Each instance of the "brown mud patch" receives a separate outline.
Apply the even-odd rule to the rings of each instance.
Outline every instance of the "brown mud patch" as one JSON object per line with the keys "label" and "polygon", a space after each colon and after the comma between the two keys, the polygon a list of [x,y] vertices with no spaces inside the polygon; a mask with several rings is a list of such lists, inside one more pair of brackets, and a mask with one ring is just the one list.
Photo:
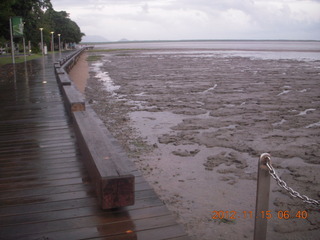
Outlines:
{"label": "brown mud patch", "polygon": [[[280,176],[294,189],[315,199],[320,199],[319,159],[320,155],[320,91],[319,87],[320,63],[289,60],[266,60],[232,56],[227,57],[222,55],[190,50],[163,51],[159,50],[140,51],[121,51],[90,53],[91,55],[100,54],[100,61],[90,63],[90,76],[86,90],[86,97],[106,125],[119,140],[161,198],[174,213],[193,239],[241,239],[252,238],[254,219],[249,217],[244,218],[244,212],[255,211],[256,177],[258,158],[261,153],[268,152],[272,155],[272,162]],[[268,231],[268,239],[315,239],[320,235],[319,209],[301,202],[301,200],[291,197],[276,185],[275,181],[271,178],[270,209],[273,217],[269,220]],[[212,219],[212,211],[236,211],[237,219]],[[289,211],[293,217],[287,220],[278,219],[277,211]],[[295,218],[295,212],[307,210],[309,214],[308,219]]]}
{"label": "brown mud patch", "polygon": [[69,75],[71,79],[75,85],[78,90],[82,93],[84,93],[87,85],[87,81],[89,77],[89,73],[88,75],[89,69],[88,62],[86,61],[87,55],[87,54],[85,51],[80,57],[78,60],[77,64],[73,67],[69,73]]}

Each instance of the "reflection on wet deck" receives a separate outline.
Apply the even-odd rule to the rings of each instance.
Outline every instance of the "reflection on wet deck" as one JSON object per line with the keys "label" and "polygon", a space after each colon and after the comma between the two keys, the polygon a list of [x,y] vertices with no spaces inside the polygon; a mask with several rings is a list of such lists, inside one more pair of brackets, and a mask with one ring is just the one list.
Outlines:
{"label": "reflection on wet deck", "polygon": [[140,174],[136,171],[136,204],[129,207],[105,211],[100,209],[85,168],[81,160],[71,123],[68,119],[56,81],[53,70],[53,60],[50,55],[40,59],[21,64],[1,66],[0,71],[0,239],[137,239],[188,239],[184,231],[175,221],[171,214]]}

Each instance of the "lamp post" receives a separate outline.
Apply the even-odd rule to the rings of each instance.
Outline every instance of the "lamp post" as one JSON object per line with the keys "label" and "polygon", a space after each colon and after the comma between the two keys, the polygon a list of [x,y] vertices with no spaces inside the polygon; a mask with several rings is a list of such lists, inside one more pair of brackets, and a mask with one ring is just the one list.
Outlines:
{"label": "lamp post", "polygon": [[61,34],[58,34],[58,38],[59,48],[59,52],[61,52],[61,48],[60,39]]}
{"label": "lamp post", "polygon": [[43,46],[43,28],[39,28],[39,29],[41,32],[41,47],[42,55],[44,55]]}
{"label": "lamp post", "polygon": [[54,40],[53,36],[54,32],[52,30],[51,35],[52,35],[51,46],[51,50],[53,54],[54,51]]}
{"label": "lamp post", "polygon": [[[24,59],[26,62],[26,52],[25,39],[24,32],[23,34],[23,43],[24,55]],[[25,22],[23,22],[23,27],[25,24]]]}

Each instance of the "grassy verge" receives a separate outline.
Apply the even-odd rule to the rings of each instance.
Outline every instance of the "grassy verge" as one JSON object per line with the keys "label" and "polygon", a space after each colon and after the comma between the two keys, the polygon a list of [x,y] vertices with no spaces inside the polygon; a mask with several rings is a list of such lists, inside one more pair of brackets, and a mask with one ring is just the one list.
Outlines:
{"label": "grassy verge", "polygon": [[131,49],[127,48],[129,49],[92,49],[87,51],[92,52],[107,52],[122,51],[132,51],[145,50],[149,50],[147,49],[139,48],[135,48]]}
{"label": "grassy verge", "polygon": [[91,62],[92,61],[99,61],[102,57],[102,55],[91,55],[93,56],[88,56],[86,60],[87,61]]}
{"label": "grassy verge", "polygon": [[[134,51],[145,50],[149,50],[147,49],[138,48],[134,49],[129,49],[130,48],[126,49],[92,49],[87,51],[94,54],[99,53],[115,52],[119,52],[117,56],[128,56],[128,51]],[[96,61],[100,60],[103,56],[104,55],[89,55],[86,60],[89,61]]]}
{"label": "grassy verge", "polygon": [[[4,57],[0,57],[0,65],[3,65],[12,63],[12,57],[10,56],[6,56]],[[38,58],[42,57],[42,55],[40,54],[33,54],[31,55],[26,57],[26,59],[27,61]],[[20,56],[20,55],[15,57],[15,62],[18,63],[24,62],[25,60],[24,56]]]}

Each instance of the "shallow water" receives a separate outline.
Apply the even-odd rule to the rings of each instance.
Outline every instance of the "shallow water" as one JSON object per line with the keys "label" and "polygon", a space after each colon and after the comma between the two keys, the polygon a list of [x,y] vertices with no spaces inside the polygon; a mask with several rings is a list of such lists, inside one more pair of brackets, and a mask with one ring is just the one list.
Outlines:
{"label": "shallow water", "polygon": [[320,41],[180,41],[176,42],[128,42],[101,44],[94,45],[96,49],[160,49],[164,50],[171,49],[165,53],[171,54],[175,54],[174,49],[188,49],[188,52],[193,54],[197,53],[197,49],[202,49],[201,55],[206,54],[210,56],[222,55],[223,56],[235,56],[256,58],[265,59],[291,59],[312,61],[316,60],[320,60]]}

